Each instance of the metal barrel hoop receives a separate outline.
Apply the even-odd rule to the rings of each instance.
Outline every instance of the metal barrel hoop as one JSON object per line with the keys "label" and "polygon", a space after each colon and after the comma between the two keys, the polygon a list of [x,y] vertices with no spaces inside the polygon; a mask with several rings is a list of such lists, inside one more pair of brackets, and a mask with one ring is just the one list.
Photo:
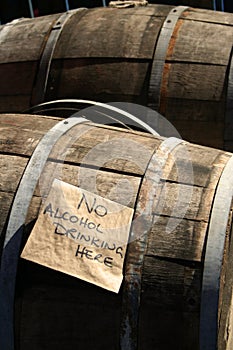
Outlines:
{"label": "metal barrel hoop", "polygon": [[225,242],[228,220],[232,203],[233,193],[233,179],[232,175],[233,171],[233,155],[227,163],[222,173],[217,187],[212,209],[209,225],[207,237],[202,284],[201,301],[200,326],[200,350],[217,350],[218,320],[218,311],[220,287],[220,281]]}
{"label": "metal barrel hoop", "polygon": [[226,108],[225,113],[225,119],[224,138],[224,149],[227,150],[232,148],[233,142],[233,122],[232,118],[233,108],[233,46],[232,48],[231,55],[229,65],[228,81],[227,90]]}
{"label": "metal barrel hoop", "polygon": [[[167,161],[168,156],[174,151],[177,146],[178,146],[185,141],[174,137],[170,137],[163,141],[152,156],[149,162],[140,187],[138,195],[140,195],[140,192],[149,194],[149,198],[147,198],[147,207],[143,213],[140,208],[140,203],[137,203],[135,212],[140,216],[143,222],[143,225],[138,225],[144,227],[143,232],[140,232],[140,238],[137,237],[137,224],[138,216],[135,222],[133,222],[130,235],[136,239],[129,244],[127,253],[126,264],[126,270],[124,279],[123,290],[122,313],[121,321],[120,344],[120,350],[138,350],[138,343],[137,334],[138,336],[140,297],[141,293],[142,269],[147,246],[148,235],[153,219],[152,208],[152,204],[157,193],[162,173]],[[147,187],[147,191],[143,190]]]}
{"label": "metal barrel hoop", "polygon": [[20,247],[24,229],[24,225],[26,217],[36,185],[39,179],[51,151],[60,137],[77,124],[88,122],[87,119],[74,117],[63,120],[58,123],[45,134],[35,149],[26,167],[23,175],[19,184],[18,189],[15,195],[8,222],[1,261],[0,272],[0,346],[1,350],[14,350],[14,302],[16,278],[18,262],[20,251]]}
{"label": "metal barrel hoop", "polygon": [[52,27],[41,57],[37,74],[36,81],[35,85],[33,89],[31,104],[36,105],[44,102],[46,96],[48,81],[53,55],[59,38],[66,23],[72,16],[78,12],[80,12],[80,16],[82,15],[82,11],[85,8],[80,8],[75,10],[65,12],[57,19],[55,23]]}
{"label": "metal barrel hoop", "polygon": [[165,20],[161,29],[157,43],[155,49],[152,65],[149,86],[149,90],[148,94],[149,100],[148,106],[158,111],[159,110],[162,79],[163,73],[167,52],[172,35],[178,21],[182,13],[190,7],[186,6],[177,6],[171,10]]}

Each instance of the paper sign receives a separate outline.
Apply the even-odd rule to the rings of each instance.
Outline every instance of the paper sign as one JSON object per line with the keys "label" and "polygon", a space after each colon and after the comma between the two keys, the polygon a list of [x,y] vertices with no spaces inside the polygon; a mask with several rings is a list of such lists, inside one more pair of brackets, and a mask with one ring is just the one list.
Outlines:
{"label": "paper sign", "polygon": [[59,271],[63,272],[112,291],[118,292],[123,278],[122,271],[133,213],[133,209],[111,201],[87,191],[59,180],[55,179],[52,185],[51,189],[23,251],[21,257]]}

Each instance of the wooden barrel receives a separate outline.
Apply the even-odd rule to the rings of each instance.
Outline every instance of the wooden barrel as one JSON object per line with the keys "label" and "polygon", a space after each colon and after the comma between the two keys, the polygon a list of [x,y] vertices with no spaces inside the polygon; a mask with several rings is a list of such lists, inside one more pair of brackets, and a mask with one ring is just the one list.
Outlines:
{"label": "wooden barrel", "polygon": [[155,109],[167,118],[177,129],[183,138],[195,143],[232,151],[232,72],[231,57],[233,37],[233,14],[193,8],[158,5],[149,5],[145,7],[123,9],[111,8],[79,9],[63,14],[58,14],[32,19],[20,19],[0,27],[0,73],[1,77],[0,92],[0,112],[21,112],[40,102],[68,98],[81,98],[103,102],[114,101],[134,102]]}
{"label": "wooden barrel", "polygon": [[[192,7],[214,10],[221,10],[221,4],[218,3],[218,1],[216,1],[216,5],[215,6],[215,1],[209,0],[182,0],[178,1],[174,0],[165,0],[161,1],[157,0],[153,0],[148,2],[151,4],[161,4],[161,3],[165,5],[184,5]],[[215,8],[216,7],[218,8]]]}
{"label": "wooden barrel", "polygon": [[[174,138],[163,138],[144,133],[95,124],[79,117],[62,120],[58,118],[32,115],[2,114],[0,120],[1,129],[0,150],[1,173],[0,177],[1,245],[0,296],[0,336],[1,350],[77,349],[122,349],[168,350],[230,349],[232,344],[232,240],[231,236],[232,214],[232,153],[193,144]],[[106,289],[35,262],[20,258],[20,254],[31,237],[31,231],[38,219],[54,178],[106,200],[134,210],[123,270],[124,278],[118,294]],[[40,228],[39,235],[44,232],[44,228]]]}

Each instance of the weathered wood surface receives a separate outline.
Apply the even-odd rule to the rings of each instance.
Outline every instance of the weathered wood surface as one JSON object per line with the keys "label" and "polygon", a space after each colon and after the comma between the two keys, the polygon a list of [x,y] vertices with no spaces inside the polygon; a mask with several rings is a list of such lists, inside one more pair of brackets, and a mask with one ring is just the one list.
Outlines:
{"label": "weathered wood surface", "polygon": [[[199,8],[208,9],[213,9],[213,1],[211,0],[181,0],[178,2],[175,0],[163,0],[163,4],[171,4],[173,5],[177,4],[182,5]],[[161,1],[157,0],[152,0],[151,4],[152,2],[153,4],[157,3],[161,3]]]}
{"label": "weathered wood surface", "polygon": [[[153,58],[160,32],[168,14],[174,7],[163,5],[147,5],[149,6],[129,9],[99,8],[89,10],[85,9],[74,11],[62,30],[53,54],[45,99],[50,100],[64,98],[83,98],[102,101],[125,101],[139,103],[145,105],[149,104],[148,95]],[[160,96],[159,111],[175,126],[182,137],[190,141],[217,148],[224,148],[224,132],[228,75],[233,39],[233,14],[192,8],[190,7],[180,16],[169,43],[163,73],[161,90],[154,93]],[[61,15],[57,14],[34,19],[24,19],[1,28],[0,35],[1,48],[0,59],[0,110],[4,112],[15,112],[22,111],[39,102],[35,97],[40,58],[53,26]],[[191,0],[184,5],[194,6]],[[208,7],[207,0],[201,6]],[[229,142],[229,150],[233,144]],[[200,121],[205,121],[204,126]]]}
{"label": "weathered wood surface", "polygon": [[[78,22],[76,16],[70,19],[69,26],[65,26],[60,37],[59,43],[54,53],[54,59],[73,58],[119,58],[123,59],[127,58],[150,59],[153,54],[155,40],[158,36],[161,24],[161,18],[155,8],[151,16],[141,13],[137,15],[137,11],[127,12],[115,11],[115,9],[100,9],[93,11],[88,11]],[[77,32],[79,39],[77,41]]]}
{"label": "weathered wood surface", "polygon": [[215,11],[210,11],[205,9],[201,9],[196,6],[192,6],[197,8],[193,8],[181,15],[181,18],[186,18],[190,20],[200,21],[214,23],[219,24],[232,25],[232,13],[223,12]]}
{"label": "weathered wood surface", "polygon": [[[0,33],[0,41],[1,45],[0,60],[1,63],[22,62],[34,61],[39,59],[41,54],[43,50],[43,46],[45,42],[52,25],[56,20],[60,16],[57,14],[55,15],[50,15],[46,17],[36,18],[33,20],[24,18],[17,22],[13,22],[4,26]],[[27,45],[24,44],[27,42]]]}
{"label": "weathered wood surface", "polygon": [[[201,285],[207,230],[217,184],[224,168],[231,154],[218,150],[182,142],[168,157],[162,172],[153,205],[153,212],[154,219],[148,234],[148,242],[143,264],[138,336],[138,348],[148,350],[153,349],[198,350]],[[123,289],[116,295],[79,280],[20,259],[19,263],[15,305],[16,342],[21,349],[71,349],[75,348],[118,349],[120,330]],[[139,196],[141,183],[151,157],[163,140],[146,134],[127,130],[86,123],[73,128],[58,141],[53,150],[38,183],[27,215],[25,233],[22,248],[40,211],[41,197],[46,197],[54,177],[96,193],[104,197],[133,208],[137,205],[145,206],[143,193]],[[58,118],[27,115],[0,115],[0,164],[1,168],[0,183],[1,232],[0,241],[2,246],[5,228],[11,204],[22,174],[31,155],[42,136],[54,125],[58,122]],[[232,341],[232,335],[226,340],[225,335],[231,321],[231,316],[228,311],[231,304],[231,289],[230,285],[232,260],[230,252],[231,244],[226,241],[219,310],[221,325],[219,336],[220,350],[227,350]],[[231,226],[232,216],[229,212],[229,229]],[[173,224],[171,232],[166,230]],[[192,171],[190,177],[190,164]]]}

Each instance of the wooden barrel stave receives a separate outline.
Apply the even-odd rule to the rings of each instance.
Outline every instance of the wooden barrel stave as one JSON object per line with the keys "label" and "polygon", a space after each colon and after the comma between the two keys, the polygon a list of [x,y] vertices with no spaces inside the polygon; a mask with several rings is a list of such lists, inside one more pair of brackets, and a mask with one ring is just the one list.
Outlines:
{"label": "wooden barrel stave", "polygon": [[[31,97],[35,78],[38,68],[38,64],[46,41],[52,25],[59,15],[50,15],[52,16],[38,18],[34,21],[24,18],[17,22],[13,22],[2,27],[0,40],[2,49],[0,55],[1,69],[0,100],[1,104],[6,111],[21,111],[27,108],[31,103]],[[7,103],[9,107],[7,109]]]}
{"label": "wooden barrel stave", "polygon": [[[194,175],[192,182],[187,175],[189,160],[183,152],[183,142],[167,158],[157,190],[152,213],[154,222],[149,232],[146,250],[143,263],[138,332],[138,349],[183,349],[198,350],[201,289],[201,282],[208,225],[217,185],[222,172],[231,155],[225,152],[186,143],[186,149],[191,160]],[[24,350],[34,347],[36,349],[70,349],[78,345],[80,349],[90,347],[108,349],[118,349],[121,328],[123,288],[116,295],[82,281],[20,259],[17,276],[17,284],[15,300],[16,316],[15,321],[16,343]],[[41,194],[46,195],[50,187],[53,176],[58,177],[76,186],[79,185],[80,164],[85,164],[86,177],[81,183],[84,188],[90,189],[90,184],[97,179],[96,193],[102,196],[134,208],[138,200],[142,206],[147,196],[146,192],[139,195],[140,185],[151,157],[161,144],[162,139],[135,132],[94,125],[88,123],[72,128],[70,133],[64,135],[55,146],[35,191],[27,216],[23,246],[37,217],[41,203]],[[28,160],[42,136],[54,125],[58,122],[57,118],[26,115],[2,115],[0,120],[3,140],[0,144],[2,172],[0,184],[0,202],[2,221],[6,221],[14,194]],[[179,189],[192,189],[188,211],[182,216],[182,207],[187,206],[187,198],[182,196],[177,216],[172,216],[176,197]],[[121,139],[129,141],[128,153],[132,155],[131,160],[124,160],[121,145]],[[105,144],[101,150],[99,161],[88,156],[92,149],[99,146],[104,140]],[[125,180],[130,181],[132,189],[131,202],[124,186],[117,186]],[[227,309],[226,302],[229,297],[229,293],[222,283],[223,308]],[[165,231],[169,219],[177,225],[171,233]],[[229,273],[227,248],[226,247],[225,271],[222,276]],[[104,154],[116,154],[116,159],[105,160]],[[82,134],[76,141],[75,137],[81,129]],[[165,196],[165,207],[160,206]],[[134,254],[127,262],[138,257]],[[229,226],[232,219],[229,212]],[[224,316],[222,326],[225,331]],[[99,169],[96,176],[95,168]],[[139,147],[134,147],[134,141]],[[131,308],[129,304],[126,311]]]}
{"label": "wooden barrel stave", "polygon": [[[233,283],[232,268],[232,224],[230,219],[228,225],[226,245],[225,249],[223,270],[220,293],[220,297],[221,313],[219,316],[219,329],[218,348],[219,350],[228,349],[232,348],[232,310],[232,287]],[[232,212],[231,215],[232,218]]]}
{"label": "wooden barrel stave", "polygon": [[[75,282],[74,284],[75,292],[66,292],[67,297],[71,294],[73,300],[71,304],[67,303],[64,305],[63,312],[66,316],[62,320],[55,328],[57,333],[62,336],[55,341],[53,335],[50,340],[45,340],[49,331],[53,331],[48,326],[44,330],[43,323],[48,321],[52,326],[53,322],[49,319],[57,314],[57,301],[60,295],[65,295],[59,291],[55,304],[47,292],[41,296],[41,291],[40,284],[37,288],[38,279],[46,279],[51,280],[51,271],[48,278],[46,272],[40,277],[41,270],[38,271],[39,278],[33,268],[33,276],[36,276],[36,287],[32,287],[29,279],[29,300],[27,304],[27,268],[30,272],[30,263],[28,268],[26,263],[26,277],[24,268],[23,274],[20,278],[26,283],[22,288],[26,287],[25,298],[25,302],[22,307],[20,300],[17,302],[22,318],[17,326],[19,332],[22,338],[21,346],[25,348],[31,347],[31,337],[33,337],[34,341],[42,346],[46,349],[56,345],[62,348],[66,347],[70,348],[81,341],[88,346],[102,347],[107,348],[107,346],[113,348],[113,344],[117,344],[117,331],[120,327],[119,322],[115,325],[117,319],[119,319],[119,308],[115,308],[115,311],[110,308],[110,304],[116,306],[119,302],[121,296],[105,295],[98,291],[94,291],[91,285],[87,288]],[[23,125],[21,117],[13,123],[11,136],[19,141],[13,143],[11,153],[15,154],[20,154],[20,142],[27,144],[26,133],[30,133],[29,141],[34,140],[34,148],[38,141],[51,123],[55,124],[57,121],[48,118],[48,121],[42,118],[36,123],[36,117],[33,121],[29,115],[26,123]],[[80,330],[83,335],[82,339],[78,336],[74,336],[71,342],[67,346],[67,340],[66,335],[70,326],[68,320],[69,310],[75,298],[75,304],[77,304],[76,294],[81,295],[82,305],[90,304],[88,307],[93,318],[93,323],[89,319],[78,326],[84,328]],[[104,194],[116,201],[118,192],[114,193],[114,182],[118,184],[119,180],[129,179],[135,187],[135,193],[137,193],[140,180],[138,176],[135,178],[131,175],[123,175],[119,174],[121,167],[126,173],[130,170],[120,161],[112,164],[112,168],[118,173],[111,175],[110,171],[104,174],[101,185],[101,178],[98,184],[98,194]],[[87,142],[87,135],[84,134],[79,143],[70,150],[70,154],[66,155],[68,163],[74,160],[74,152],[77,163],[81,163],[82,159],[90,150],[104,140],[104,129],[100,127],[99,130],[94,132],[91,129],[89,137]],[[62,167],[62,175],[64,180],[68,181],[72,178],[71,182],[76,183],[78,177],[77,166],[68,165]],[[36,192],[29,211],[29,224],[34,220],[38,214],[38,208],[40,203],[39,198],[41,188],[37,188]],[[155,141],[148,138],[139,137],[139,141],[143,142],[151,147],[150,153],[154,149]],[[101,327],[95,304],[96,302],[104,308],[101,312],[104,316],[101,322]],[[53,173],[54,163],[51,170],[51,163],[46,167],[44,175],[47,180],[51,172]],[[112,131],[105,137],[106,141],[116,138],[119,133]],[[39,333],[38,338],[36,333],[30,334],[31,330],[34,332],[34,329],[26,330],[33,320],[36,329]],[[145,168],[145,163],[142,158],[142,167],[144,163],[144,169],[130,167],[132,173],[144,172]],[[57,158],[61,148],[60,143],[57,148],[55,147],[51,156]],[[29,157],[33,149],[25,146],[24,156]],[[124,192],[122,188],[118,201],[122,203],[124,199]],[[6,124],[11,125],[12,120],[9,115],[5,117]],[[84,306],[77,306],[77,314],[84,311]],[[89,337],[92,332],[92,328],[99,330],[93,337]],[[33,319],[28,320],[28,312],[33,312]],[[105,333],[107,327],[109,336],[104,337],[100,335]],[[148,148],[146,146],[146,156],[149,160]],[[48,315],[46,311],[49,305],[51,311]],[[84,335],[88,322],[88,327],[89,331]],[[86,178],[88,186],[91,178]],[[91,300],[95,300],[94,305],[90,305]],[[60,141],[64,144],[66,136]],[[112,326],[109,323],[109,319],[113,320]],[[5,152],[4,144],[2,142],[2,148]],[[50,185],[46,182],[47,190]],[[91,127],[84,127],[87,131]],[[134,135],[130,135],[132,139],[135,139]],[[21,165],[21,157],[19,157],[19,162]],[[36,305],[32,300],[37,300]],[[25,331],[27,335],[22,337]],[[67,286],[67,281],[63,283]],[[18,131],[15,134],[14,129]],[[29,231],[32,225],[29,225]],[[19,163],[14,160],[15,164]],[[75,325],[75,330],[78,325]],[[97,174],[100,175],[101,171]],[[98,338],[101,337],[102,341]],[[59,169],[56,169],[59,173]],[[103,189],[101,192],[101,186]],[[28,223],[26,220],[26,226]],[[28,309],[27,305],[30,305]],[[111,327],[114,329],[110,330]],[[46,303],[44,303],[46,298]]]}
{"label": "wooden barrel stave", "polygon": [[[182,130],[183,137],[188,139],[193,142],[204,144],[208,137],[208,144],[218,148],[224,148],[223,142],[224,138],[224,121],[223,110],[225,110],[226,96],[227,77],[232,45],[231,40],[233,30],[224,14],[219,14],[218,20],[215,13],[213,18],[209,21],[208,11],[195,9],[189,9],[182,14],[169,44],[163,75],[163,80],[161,88],[160,112],[164,115],[176,126],[178,130]],[[223,49],[221,43],[223,37],[228,38],[226,46]],[[188,136],[190,128],[194,131],[195,139]],[[186,122],[185,117],[186,113],[194,116]],[[199,120],[197,124],[195,115],[199,115],[206,121]],[[204,112],[206,105],[209,111]],[[219,122],[216,126],[216,118]]]}
{"label": "wooden barrel stave", "polygon": [[[205,162],[209,162],[210,167],[205,169],[204,176],[194,178],[195,189],[201,189],[202,194],[199,201],[196,202],[199,212],[193,211],[193,216],[189,216],[189,225],[185,219],[183,228],[181,222],[171,234],[163,232],[169,218],[169,213],[165,216],[159,212],[160,217],[157,220],[150,233],[148,240],[148,246],[144,261],[143,288],[142,300],[144,300],[147,306],[140,314],[143,330],[141,330],[142,343],[149,341],[148,346],[158,347],[160,343],[168,342],[167,348],[171,347],[174,341],[178,349],[198,349],[199,315],[200,296],[201,286],[200,280],[202,272],[203,250],[205,242],[205,234],[208,224],[208,218],[210,214],[210,198],[213,198],[216,185],[223,166],[227,160],[222,154],[217,155],[212,152],[208,155],[208,159],[200,156],[201,149],[197,146],[193,146],[197,149],[193,153],[194,174],[199,174],[203,171]],[[167,319],[163,316],[169,308],[170,313],[168,318],[173,332],[170,339],[166,342]],[[148,326],[149,332],[153,333],[152,326],[154,327],[154,339],[148,338],[145,330]],[[173,206],[170,200],[170,196],[168,191],[166,204]],[[174,277],[176,280],[176,285],[171,284]],[[177,319],[182,326],[176,327]],[[190,333],[194,336],[190,343]],[[155,332],[159,328],[159,337]],[[155,267],[156,277],[152,272]],[[197,162],[204,160],[202,164]],[[177,294],[178,298],[173,298]],[[178,218],[172,219],[178,221]],[[189,317],[192,312],[192,318]]]}
{"label": "wooden barrel stave", "polygon": [[[202,196],[200,202],[196,202],[199,207],[199,212],[193,212],[193,217],[189,219],[189,224],[185,221],[183,228],[182,223],[177,226],[175,232],[169,235],[164,232],[164,228],[169,218],[163,214],[158,219],[150,232],[148,240],[148,246],[144,261],[143,284],[143,291],[142,298],[145,302],[145,307],[140,314],[143,329],[141,329],[142,344],[148,341],[148,347],[155,348],[160,346],[159,344],[167,341],[169,343],[163,347],[168,349],[175,342],[176,349],[199,349],[198,335],[199,331],[199,307],[200,303],[201,283],[203,251],[206,238],[205,234],[208,224],[208,218],[210,214],[210,198],[213,198],[217,182],[227,158],[221,154],[217,156],[212,153],[209,158],[211,166],[205,176],[198,180],[198,187],[202,181]],[[168,318],[173,332],[170,340],[166,340],[167,328],[167,320],[164,316],[169,308],[170,312]],[[154,339],[148,338],[145,329],[152,333],[152,327],[154,327]],[[203,169],[200,163],[198,168],[193,171],[199,174]],[[198,157],[198,146],[196,152],[196,159],[201,160],[200,153]],[[173,277],[176,281],[176,285],[172,284]],[[190,337],[191,333],[193,337],[192,342],[190,342]],[[178,319],[180,325],[176,327]],[[158,337],[156,332],[159,328]],[[168,192],[168,203],[170,197]],[[156,273],[151,272],[155,269]],[[203,163],[207,160],[204,158]]]}
{"label": "wooden barrel stave", "polygon": [[[198,6],[192,6],[191,4],[191,7],[195,7],[196,8],[192,8],[191,11],[188,16],[190,20],[200,20],[204,22],[211,22],[219,24],[222,24],[231,25],[232,19],[232,15],[231,13],[215,11],[211,11],[204,9],[198,8]],[[181,18],[185,17],[185,14],[183,14],[182,13]]]}
{"label": "wooden barrel stave", "polygon": [[[89,98],[94,95],[97,100],[108,101],[125,101],[140,102],[144,94],[144,103],[146,103],[146,93],[144,89],[147,79],[150,64],[150,60],[153,55],[155,41],[158,36],[162,21],[171,7],[163,8],[156,6],[156,8],[149,7],[144,11],[140,11],[134,10],[130,13],[126,11],[122,16],[121,12],[114,9],[98,9],[98,13],[90,11],[77,22],[74,18],[69,20],[69,27],[65,26],[55,50],[54,57],[51,67],[51,74],[48,83],[48,98],[53,100],[56,95],[59,98],[81,96],[84,98]],[[94,84],[89,84],[86,78],[88,73]],[[55,90],[61,86],[65,87],[65,90]],[[80,84],[76,81],[75,76],[79,76]],[[76,33],[79,33],[79,40],[76,39]],[[58,87],[56,81],[61,81]],[[109,28],[109,21],[113,24]],[[96,40],[92,40],[94,34]],[[137,31],[133,30],[137,27]],[[118,41],[118,45],[114,44]],[[115,80],[115,84],[111,83]]]}
{"label": "wooden barrel stave", "polygon": [[[196,7],[206,9],[214,9],[214,5],[213,1],[209,0],[181,0],[178,2],[174,0],[164,0],[163,3],[164,4],[183,5],[187,5],[191,7]],[[153,3],[161,3],[161,2],[157,0],[153,0]],[[218,6],[220,6],[219,4]]]}

